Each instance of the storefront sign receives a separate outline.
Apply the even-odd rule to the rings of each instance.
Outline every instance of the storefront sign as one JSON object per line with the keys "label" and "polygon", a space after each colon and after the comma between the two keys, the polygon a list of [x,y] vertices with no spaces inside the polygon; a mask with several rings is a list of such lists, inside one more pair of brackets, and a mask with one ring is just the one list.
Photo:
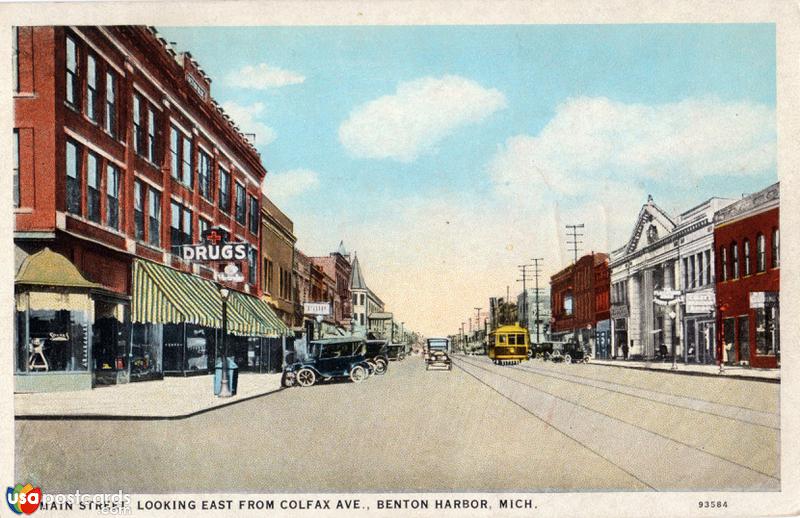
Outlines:
{"label": "storefront sign", "polygon": [[204,232],[203,236],[203,243],[182,246],[182,258],[187,261],[196,261],[200,262],[211,261],[243,261],[247,259],[250,248],[250,244],[245,242],[228,243],[228,232],[220,228],[212,228]]}
{"label": "storefront sign", "polygon": [[679,290],[675,290],[670,288],[666,288],[661,290],[654,290],[654,296],[663,301],[671,301],[681,296],[682,292]]}
{"label": "storefront sign", "polygon": [[713,312],[715,308],[715,296],[713,292],[709,291],[703,291],[701,292],[690,292],[685,295],[686,313],[691,314],[700,314]]}
{"label": "storefront sign", "polygon": [[218,273],[217,278],[219,281],[230,282],[244,282],[244,275],[235,264],[231,263],[226,265],[223,272]]}
{"label": "storefront sign", "polygon": [[331,311],[330,303],[324,302],[326,303],[304,303],[303,306],[304,310],[304,314],[313,315],[321,315],[325,316],[330,315]]}
{"label": "storefront sign", "polygon": [[773,305],[777,303],[777,292],[750,292],[749,296],[750,308],[753,309],[762,309],[769,305]]}
{"label": "storefront sign", "polygon": [[629,317],[629,311],[628,306],[623,304],[624,305],[612,305],[610,312],[611,318],[616,319],[623,319]]}

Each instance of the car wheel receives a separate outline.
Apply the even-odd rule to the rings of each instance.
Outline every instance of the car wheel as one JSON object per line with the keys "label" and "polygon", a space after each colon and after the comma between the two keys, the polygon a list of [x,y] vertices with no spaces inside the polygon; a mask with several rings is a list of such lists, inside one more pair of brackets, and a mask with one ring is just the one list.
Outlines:
{"label": "car wheel", "polygon": [[571,357],[568,353],[566,356],[565,354],[564,361],[566,363],[571,363]]}
{"label": "car wheel", "polygon": [[360,366],[361,365],[356,365],[351,369],[350,374],[350,378],[354,383],[358,383],[364,381],[367,377],[367,373],[364,367]]}
{"label": "car wheel", "polygon": [[375,361],[375,373],[378,374],[385,374],[387,371],[387,365],[386,361],[382,359],[379,359]]}
{"label": "car wheel", "polygon": [[292,380],[284,373],[282,377],[281,384],[284,387],[288,388],[293,386],[294,382],[293,380]]}
{"label": "car wheel", "polygon": [[305,368],[297,372],[296,378],[297,382],[300,386],[307,387],[314,385],[316,381],[316,374],[311,369]]}

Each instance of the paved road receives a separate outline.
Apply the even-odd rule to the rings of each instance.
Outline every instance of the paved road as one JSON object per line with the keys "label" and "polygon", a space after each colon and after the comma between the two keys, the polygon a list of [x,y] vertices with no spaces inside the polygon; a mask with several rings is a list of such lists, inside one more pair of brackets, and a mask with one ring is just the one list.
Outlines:
{"label": "paved road", "polygon": [[453,371],[427,371],[418,356],[390,366],[389,374],[359,384],[341,383],[291,389],[184,420],[174,421],[17,421],[17,477],[41,485],[47,491],[209,492],[214,491],[353,491],[504,490],[527,491],[721,489],[778,490],[779,484],[778,385],[737,380],[722,380],[585,365],[558,365],[533,361],[516,367],[495,367],[485,357],[457,357]]}

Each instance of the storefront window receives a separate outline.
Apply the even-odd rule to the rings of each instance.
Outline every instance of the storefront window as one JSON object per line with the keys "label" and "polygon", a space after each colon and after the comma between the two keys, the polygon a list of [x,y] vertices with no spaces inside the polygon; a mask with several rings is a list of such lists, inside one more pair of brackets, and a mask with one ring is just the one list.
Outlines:
{"label": "storefront window", "polygon": [[[101,382],[107,381],[111,383],[116,383],[116,371],[127,371],[128,341],[128,327],[126,323],[125,310],[123,305],[112,301],[95,300],[95,318],[92,328],[92,353],[94,369],[96,374],[96,381]],[[111,375],[108,380],[101,379],[104,372]]]}
{"label": "storefront window", "polygon": [[214,329],[199,326],[191,324],[186,324],[186,370],[191,371],[206,371],[212,364],[210,360],[213,356]]}
{"label": "storefront window", "polygon": [[163,329],[163,368],[164,372],[182,372],[184,363],[184,324],[164,324]]}
{"label": "storefront window", "polygon": [[756,347],[758,355],[776,355],[776,344],[778,334],[775,315],[776,311],[774,307],[756,309]]}
{"label": "storefront window", "polygon": [[735,318],[725,318],[723,322],[723,337],[724,343],[722,344],[723,350],[723,357],[726,362],[730,363],[734,361],[736,356],[735,345]]}
{"label": "storefront window", "polygon": [[749,317],[745,315],[738,318],[738,332],[739,354],[739,361],[749,361],[749,355],[750,351],[749,342],[750,335],[749,334]]}
{"label": "storefront window", "polygon": [[159,376],[162,370],[160,353],[162,344],[162,340],[163,324],[135,324],[132,326],[131,367],[131,379],[145,379]]}
{"label": "storefront window", "polygon": [[18,312],[18,319],[18,356],[17,371],[22,372],[86,371],[88,371],[89,333],[89,321],[85,312],[64,310],[31,310],[28,314],[28,340],[25,344],[25,312]]}

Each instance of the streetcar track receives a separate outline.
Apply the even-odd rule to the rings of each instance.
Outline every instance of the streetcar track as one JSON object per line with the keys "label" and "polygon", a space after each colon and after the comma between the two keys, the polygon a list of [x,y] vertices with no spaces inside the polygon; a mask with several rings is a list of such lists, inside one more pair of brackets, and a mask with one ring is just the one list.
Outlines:
{"label": "streetcar track", "polygon": [[[560,396],[548,392],[529,383],[523,382],[473,363],[460,358],[466,364],[496,376],[507,379],[512,382],[525,386],[571,405],[578,407],[632,427],[670,442],[672,442],[732,464],[744,469],[764,476],[776,481],[780,482],[780,478],[752,467],[740,463],[734,460],[726,458],[671,437],[666,436],[633,423],[628,422],[621,419],[592,408],[586,406],[580,403],[568,400]],[[467,371],[459,366],[462,370]]]}
{"label": "streetcar track", "polygon": [[[668,406],[711,415],[773,430],[780,430],[780,426],[769,425],[711,411],[695,408],[691,406],[668,402],[619,390],[612,389],[569,378],[579,378],[578,376],[565,374],[557,375],[545,370],[540,370],[526,366],[518,365],[511,367],[519,371],[528,372],[532,374],[589,387],[613,393],[644,400]],[[638,390],[655,393],[678,399],[684,399],[695,402],[751,412],[755,415],[762,414],[769,416],[776,416],[776,414],[747,409],[733,405],[722,404],[700,399],[681,396],[617,383],[596,379],[592,381],[626,388],[632,390]]]}
{"label": "streetcar track", "polygon": [[[582,376],[584,379],[613,384],[634,389],[638,389],[664,395],[677,397],[700,402],[711,402],[707,400],[690,396],[684,396],[665,391],[642,387],[641,386],[616,382],[610,382],[603,379],[589,376]],[[776,416],[780,416],[780,412],[772,412],[754,409],[752,408],[733,404],[723,403],[714,403],[724,406],[754,412],[759,412]],[[649,373],[654,374],[658,373],[657,370]],[[589,365],[593,365],[590,362]]]}
{"label": "streetcar track", "polygon": [[629,470],[618,464],[598,451],[578,440],[542,418],[526,407],[500,391],[496,388],[473,374],[456,363],[457,367],[480,383],[521,409],[525,412],[543,423],[548,427],[587,450],[610,463],[642,484],[654,491],[659,491],[657,488],[649,484],[637,476]]}

